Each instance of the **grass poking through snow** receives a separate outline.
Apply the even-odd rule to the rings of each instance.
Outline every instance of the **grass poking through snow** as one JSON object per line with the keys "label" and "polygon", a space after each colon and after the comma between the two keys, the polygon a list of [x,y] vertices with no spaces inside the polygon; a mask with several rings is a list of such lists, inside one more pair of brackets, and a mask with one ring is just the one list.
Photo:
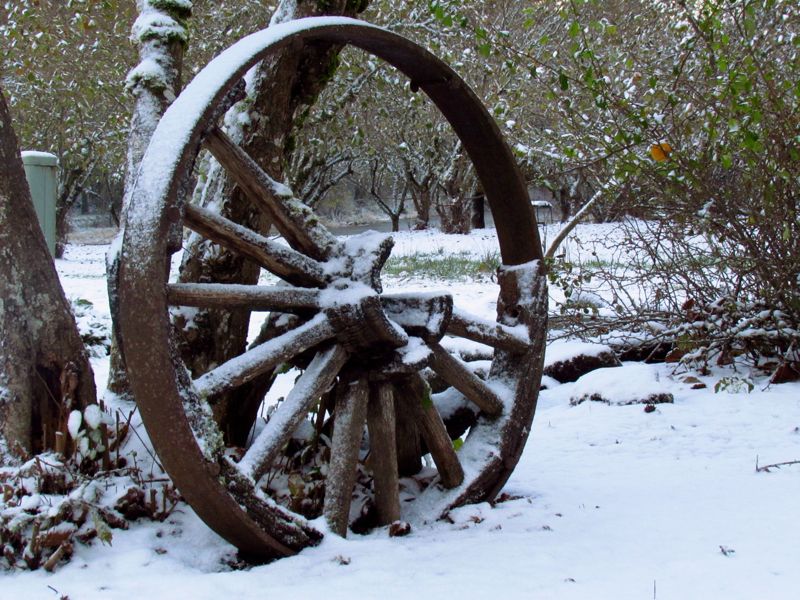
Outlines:
{"label": "grass poking through snow", "polygon": [[501,263],[499,253],[495,252],[488,252],[479,257],[467,252],[453,253],[446,253],[441,247],[437,252],[427,253],[419,253],[403,256],[392,256],[387,262],[383,271],[384,275],[401,278],[421,278],[425,279],[462,281],[467,280],[488,280],[494,277],[497,269]]}

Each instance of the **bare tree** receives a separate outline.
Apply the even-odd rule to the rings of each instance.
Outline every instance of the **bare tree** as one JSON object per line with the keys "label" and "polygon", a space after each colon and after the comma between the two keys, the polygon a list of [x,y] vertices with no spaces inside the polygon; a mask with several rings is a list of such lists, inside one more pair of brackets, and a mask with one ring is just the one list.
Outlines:
{"label": "bare tree", "polygon": [[407,200],[410,194],[410,185],[402,169],[397,169],[382,159],[374,158],[369,163],[369,167],[363,176],[366,180],[366,185],[359,185],[362,191],[366,191],[371,199],[376,203],[380,210],[390,218],[393,233],[398,232],[399,228],[400,217],[404,213]]}
{"label": "bare tree", "polygon": [[477,188],[477,180],[470,161],[463,150],[461,143],[457,141],[449,154],[449,163],[438,184],[442,192],[438,197],[435,205],[436,211],[440,219],[442,231],[446,233],[469,233],[471,226],[472,207],[471,200]]}
{"label": "bare tree", "polygon": [[349,150],[328,154],[319,151],[318,144],[308,150],[302,150],[294,153],[290,167],[295,192],[305,205],[313,208],[319,205],[330,191],[340,182],[354,173],[355,156]]}
{"label": "bare tree", "polygon": [[68,303],[59,282],[55,267],[38,224],[5,97],[0,89],[0,328],[3,338],[0,348],[0,465],[16,454],[34,453],[57,446],[56,438],[65,435],[69,413],[95,402],[95,388],[93,373]]}

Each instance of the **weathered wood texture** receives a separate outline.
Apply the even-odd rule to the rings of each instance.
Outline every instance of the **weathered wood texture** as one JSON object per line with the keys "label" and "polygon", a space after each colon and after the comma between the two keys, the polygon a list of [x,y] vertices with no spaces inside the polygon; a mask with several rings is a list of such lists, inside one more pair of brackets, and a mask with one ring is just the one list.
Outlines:
{"label": "weathered wood texture", "polygon": [[346,385],[342,385],[336,400],[335,417],[330,460],[327,477],[323,513],[331,530],[342,536],[346,535],[349,523],[349,515],[353,491],[357,475],[357,468],[361,443],[363,436],[369,393],[368,383],[364,378]]}
{"label": "weathered wood texture", "polygon": [[526,351],[530,345],[530,341],[515,331],[499,323],[488,323],[472,318],[465,313],[455,310],[447,328],[447,333],[489,345],[494,348],[520,353]]}
{"label": "weathered wood texture", "polygon": [[410,335],[416,336],[428,341],[439,342],[449,327],[453,310],[453,297],[449,294],[426,295],[422,294],[393,294],[381,296],[382,307],[387,316],[400,326]]}
{"label": "weathered wood texture", "polygon": [[369,464],[373,474],[373,486],[378,525],[386,525],[400,519],[398,463],[396,441],[396,425],[393,390],[391,384],[383,383],[371,386],[367,417],[370,446]]}
{"label": "weathered wood texture", "polygon": [[[256,419],[261,410],[263,399],[262,390],[269,389],[274,382],[277,375],[277,368],[273,368],[266,371],[249,383],[237,389],[244,392],[233,397],[230,402],[216,402],[212,405],[215,421],[219,423],[227,444],[237,447],[246,447],[250,442]],[[265,324],[256,340],[250,345],[250,350],[268,341],[276,338],[297,327],[301,322],[298,317],[291,316],[286,313],[274,312],[267,317]]]}
{"label": "weathered wood texture", "polygon": [[3,459],[3,440],[12,447],[18,444],[25,452],[34,453],[56,446],[56,432],[65,432],[69,412],[95,402],[95,391],[93,373],[69,306],[61,287],[55,267],[36,217],[8,107],[0,88],[0,330],[2,338],[0,345],[0,463]]}
{"label": "weathered wood texture", "polygon": [[456,452],[442,420],[431,399],[431,391],[427,383],[421,375],[416,375],[409,378],[410,387],[416,397],[415,401],[411,404],[425,444],[437,467],[442,485],[447,488],[454,488],[460,485],[464,480],[464,472]]}
{"label": "weathered wood texture", "polygon": [[514,383],[512,407],[509,414],[502,416],[503,423],[498,435],[499,442],[498,455],[485,466],[480,474],[458,497],[451,506],[494,499],[505,484],[519,460],[529,434],[537,402],[543,366],[547,325],[547,284],[543,261],[535,261],[519,267],[501,268],[498,274],[498,279],[501,289],[498,299],[498,320],[507,326],[514,327],[523,324],[528,331],[531,343],[528,351],[520,354],[502,351],[496,353],[489,377]]}
{"label": "weathered wood texture", "polygon": [[422,468],[422,449],[420,428],[412,405],[421,400],[415,394],[406,377],[393,383],[394,395],[396,430],[396,441],[399,475],[405,477],[416,475]]}
{"label": "weathered wood texture", "polygon": [[291,190],[273,179],[240,147],[222,129],[214,128],[204,140],[204,145],[214,156],[245,193],[249,199],[259,207],[288,242],[292,248],[314,259],[323,260],[329,257],[332,250],[340,245],[338,241],[321,225],[316,217],[312,218],[311,210],[293,196]]}
{"label": "weathered wood texture", "polygon": [[185,208],[185,225],[205,237],[253,260],[261,266],[284,280],[299,286],[319,286],[324,283],[325,278],[321,264],[305,255],[286,247],[234,222],[206,209],[188,204]]}
{"label": "weathered wood texture", "polygon": [[254,311],[271,311],[288,312],[319,309],[320,292],[316,290],[297,288],[279,288],[232,284],[168,284],[168,302],[177,306],[189,306],[211,308],[228,308],[245,307]]}
{"label": "weathered wood texture", "polygon": [[433,353],[432,367],[444,380],[463,394],[486,414],[490,416],[497,416],[503,411],[503,402],[487,384],[473,373],[460,360],[453,356],[437,343],[432,343],[428,345]]}
{"label": "weathered wood texture", "polygon": [[403,331],[399,331],[391,324],[382,310],[379,297],[375,294],[361,298],[358,302],[350,304],[342,304],[325,310],[326,315],[337,333],[337,337],[345,347],[354,352],[368,348],[388,349],[401,347],[408,342],[408,338]]}
{"label": "weathered wood texture", "polygon": [[238,387],[309,349],[333,337],[334,331],[326,318],[322,317],[299,327],[248,351],[244,354],[230,360],[195,380],[195,386],[202,397],[210,399],[218,394]]}
{"label": "weathered wood texture", "polygon": [[329,390],[348,357],[348,353],[339,344],[320,352],[314,359],[253,443],[239,466],[257,482],[273,465],[278,456],[300,424],[318,403],[324,393]]}

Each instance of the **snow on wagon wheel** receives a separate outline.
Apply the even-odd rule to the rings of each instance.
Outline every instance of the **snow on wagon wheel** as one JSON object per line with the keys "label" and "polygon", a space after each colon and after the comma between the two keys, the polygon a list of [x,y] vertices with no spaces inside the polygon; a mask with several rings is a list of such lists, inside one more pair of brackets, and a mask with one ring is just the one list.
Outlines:
{"label": "snow on wagon wheel", "polygon": [[[332,531],[344,536],[355,512],[354,498],[369,508],[374,526],[400,519],[436,519],[453,506],[492,499],[508,479],[521,454],[533,418],[541,375],[546,313],[546,287],[536,223],[523,181],[496,125],[472,91],[450,68],[419,46],[395,34],[349,18],[311,18],[276,26],[245,38],[214,59],[179,96],[162,119],[143,160],[133,193],[120,266],[120,324],[130,381],[148,433],[163,465],[185,498],[207,524],[251,558],[263,560],[293,554],[323,537],[305,518],[323,515]],[[380,273],[393,245],[391,238],[368,233],[343,242],[332,236],[288,188],[272,180],[217,124],[246,71],[275,49],[291,44],[316,41],[350,44],[382,58],[410,77],[412,88],[424,90],[451,124],[472,160],[494,216],[503,265],[498,272],[497,322],[485,321],[456,309],[449,294],[382,294]],[[193,380],[178,353],[169,311],[175,307],[245,308],[270,312],[276,326],[271,338]],[[214,397],[288,364],[302,374],[246,449],[228,448],[213,416]],[[169,283],[170,257],[180,248],[184,227],[247,257],[283,281],[276,286]],[[281,244],[187,202],[188,181],[200,150],[208,150],[267,217],[289,245]],[[453,336],[481,343],[493,351],[490,368],[476,369],[445,349]],[[316,510],[300,510],[281,493],[293,487],[314,488]],[[297,442],[298,429],[310,432]]]}

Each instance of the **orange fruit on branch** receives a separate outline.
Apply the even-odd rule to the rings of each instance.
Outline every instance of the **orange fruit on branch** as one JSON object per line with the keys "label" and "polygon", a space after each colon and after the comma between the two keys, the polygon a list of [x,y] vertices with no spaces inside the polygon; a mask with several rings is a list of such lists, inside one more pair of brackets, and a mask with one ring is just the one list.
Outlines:
{"label": "orange fruit on branch", "polygon": [[653,144],[650,148],[650,154],[653,159],[658,162],[663,162],[668,159],[669,155],[672,151],[672,147],[666,142],[662,142],[657,144]]}

